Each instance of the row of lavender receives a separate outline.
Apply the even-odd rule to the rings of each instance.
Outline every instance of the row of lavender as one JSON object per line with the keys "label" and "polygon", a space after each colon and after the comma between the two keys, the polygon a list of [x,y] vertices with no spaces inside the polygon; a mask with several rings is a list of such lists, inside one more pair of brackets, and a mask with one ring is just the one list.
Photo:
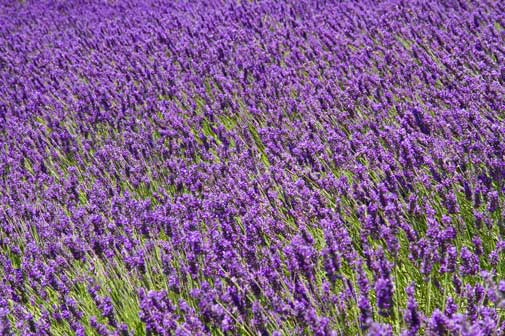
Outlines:
{"label": "row of lavender", "polygon": [[288,1],[2,1],[0,2],[0,178],[0,334],[5,335],[418,335],[502,335],[505,331],[505,4],[499,1]]}

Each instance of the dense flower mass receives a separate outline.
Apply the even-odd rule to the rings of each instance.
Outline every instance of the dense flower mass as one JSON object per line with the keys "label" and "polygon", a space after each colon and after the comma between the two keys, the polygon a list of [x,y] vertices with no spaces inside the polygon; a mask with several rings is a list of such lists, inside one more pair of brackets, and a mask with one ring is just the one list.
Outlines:
{"label": "dense flower mass", "polygon": [[0,335],[505,335],[505,3],[498,0],[285,1],[45,0],[0,1],[0,278]]}

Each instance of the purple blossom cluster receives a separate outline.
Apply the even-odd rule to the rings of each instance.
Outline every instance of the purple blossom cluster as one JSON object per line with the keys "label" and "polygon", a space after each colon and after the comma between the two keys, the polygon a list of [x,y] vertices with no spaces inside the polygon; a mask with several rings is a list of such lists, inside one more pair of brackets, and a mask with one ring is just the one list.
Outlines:
{"label": "purple blossom cluster", "polygon": [[0,2],[0,318],[0,335],[469,335],[505,335],[505,4],[497,0],[285,1],[27,0]]}

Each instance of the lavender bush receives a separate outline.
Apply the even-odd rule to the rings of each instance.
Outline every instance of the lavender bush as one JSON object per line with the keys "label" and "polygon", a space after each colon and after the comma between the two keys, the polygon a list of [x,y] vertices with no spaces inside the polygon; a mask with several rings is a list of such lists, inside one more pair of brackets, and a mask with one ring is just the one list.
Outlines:
{"label": "lavender bush", "polygon": [[41,0],[3,1],[0,5],[0,285],[0,335],[505,335],[505,4],[500,0],[284,1]]}

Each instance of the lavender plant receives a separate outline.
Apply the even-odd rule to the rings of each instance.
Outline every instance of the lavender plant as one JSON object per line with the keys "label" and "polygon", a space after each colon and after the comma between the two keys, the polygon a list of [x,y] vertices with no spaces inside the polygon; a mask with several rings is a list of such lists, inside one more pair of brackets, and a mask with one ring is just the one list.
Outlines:
{"label": "lavender plant", "polygon": [[357,1],[294,0],[290,1],[29,0],[0,2],[0,278],[0,335],[504,335],[505,329],[505,4],[499,0]]}

